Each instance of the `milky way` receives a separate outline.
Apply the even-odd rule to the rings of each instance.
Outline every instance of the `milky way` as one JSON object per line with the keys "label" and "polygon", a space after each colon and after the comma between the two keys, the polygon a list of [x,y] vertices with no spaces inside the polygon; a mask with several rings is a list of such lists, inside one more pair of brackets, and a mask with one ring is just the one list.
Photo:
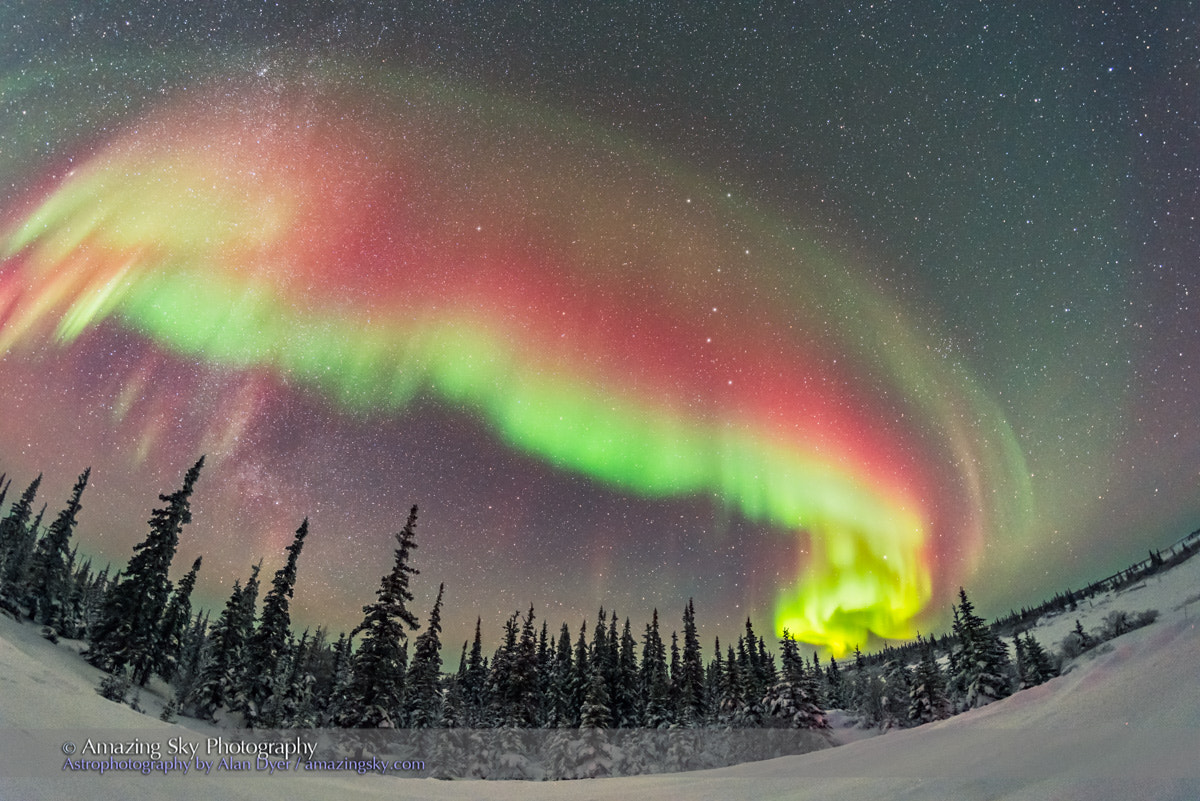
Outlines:
{"label": "milky way", "polygon": [[[314,518],[300,598],[313,622],[350,623],[386,565],[391,534],[411,502],[422,506],[420,564],[431,582],[446,581],[460,622],[532,602],[552,622],[588,615],[601,603],[638,616],[699,595],[722,620],[750,613],[839,654],[877,638],[907,638],[987,561],[988,548],[1003,543],[1007,572],[1020,572],[1019,550],[1052,530],[1036,500],[1046,423],[1005,405],[1004,393],[1034,396],[988,379],[989,360],[953,357],[953,337],[877,279],[887,270],[778,208],[634,137],[560,110],[409,69],[271,57],[152,75],[159,89],[118,111],[97,101],[77,126],[27,124],[11,136],[32,154],[37,138],[55,136],[54,152],[14,167],[4,215],[0,300],[0,379],[21,391],[6,395],[0,439],[6,469],[61,471],[60,484],[90,462],[97,476],[82,526],[85,547],[122,561],[157,492],[169,490],[196,455],[208,454],[193,529],[180,550],[205,554],[209,597],[216,598],[261,555],[274,560],[301,516]],[[18,105],[77,75],[70,70],[9,78],[10,104]],[[116,62],[105,68],[114,78],[139,72]]]}

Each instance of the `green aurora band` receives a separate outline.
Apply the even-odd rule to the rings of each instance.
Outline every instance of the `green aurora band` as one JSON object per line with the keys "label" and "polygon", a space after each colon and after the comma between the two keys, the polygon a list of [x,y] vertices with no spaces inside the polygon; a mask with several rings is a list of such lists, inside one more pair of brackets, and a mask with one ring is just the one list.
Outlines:
{"label": "green aurora band", "polygon": [[[325,397],[347,415],[392,415],[424,396],[481,418],[507,445],[566,470],[648,499],[710,495],[740,516],[808,541],[795,585],[778,590],[775,627],[841,655],[871,637],[908,638],[940,585],[972,566],[980,543],[999,530],[1022,531],[1031,505],[1027,468],[1005,419],[961,367],[948,363],[890,301],[783,222],[638,146],[573,119],[423,78],[376,73],[347,80],[334,70],[267,85],[249,79],[168,92],[169,99],[119,119],[121,133],[80,152],[80,161],[35,188],[4,235],[0,288],[0,352],[39,354],[47,341],[65,348],[108,320],[179,356],[233,368],[263,369]],[[5,90],[34,93],[40,82],[29,76]]]}

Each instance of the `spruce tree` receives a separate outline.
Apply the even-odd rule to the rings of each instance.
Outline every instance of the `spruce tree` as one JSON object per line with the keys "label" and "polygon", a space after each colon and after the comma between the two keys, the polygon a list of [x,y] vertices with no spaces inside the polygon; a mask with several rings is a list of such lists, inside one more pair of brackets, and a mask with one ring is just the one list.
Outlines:
{"label": "spruce tree", "polygon": [[626,617],[619,643],[620,648],[618,657],[616,695],[614,707],[615,722],[618,727],[628,728],[637,726],[642,719],[641,697],[638,691],[639,679],[636,655],[636,643],[632,635],[630,618]]}
{"label": "spruce tree", "polygon": [[62,624],[62,635],[70,638],[90,640],[92,630],[98,621],[108,588],[107,567],[99,574],[92,573],[90,560],[74,572]]}
{"label": "spruce tree", "polygon": [[430,613],[428,625],[415,641],[413,661],[408,673],[408,724],[413,728],[430,728],[440,726],[442,722],[442,700],[440,692],[441,661],[440,650],[440,635],[441,631],[440,616],[445,583],[439,585],[439,591],[434,605]]}
{"label": "spruce tree", "polygon": [[[824,712],[821,708],[817,696],[817,673],[806,669],[796,641],[785,628],[780,642],[782,669],[777,681],[766,692],[760,704],[764,715],[777,726],[799,729],[822,729],[828,727]],[[752,716],[746,722],[753,722]]]}
{"label": "spruce tree", "polygon": [[190,596],[194,588],[203,557],[197,557],[190,570],[179,583],[172,595],[162,617],[162,622],[159,629],[159,641],[156,648],[153,670],[169,683],[175,676],[191,621],[191,607]]}
{"label": "spruce tree", "polygon": [[1009,660],[1005,646],[986,624],[984,620],[976,615],[964,589],[960,588],[960,602],[957,612],[957,620],[960,649],[956,663],[959,673],[954,683],[963,689],[965,705],[969,708],[981,706],[1009,695],[1012,689],[1009,677]]}
{"label": "spruce tree", "polygon": [[620,682],[620,649],[617,625],[617,615],[615,609],[610,616],[608,632],[605,641],[606,650],[605,669],[605,677],[609,694],[612,719],[611,727],[617,727],[620,721],[619,708],[621,703],[619,686]]}
{"label": "spruce tree", "polygon": [[683,615],[684,632],[683,637],[683,649],[681,657],[681,675],[679,684],[680,702],[680,720],[684,726],[699,726],[703,721],[705,712],[704,705],[704,668],[695,619],[694,602],[690,597]]}
{"label": "spruce tree", "polygon": [[548,726],[562,728],[570,725],[575,711],[571,706],[572,694],[571,690],[573,672],[572,649],[569,626],[563,621],[554,655],[553,666],[549,687],[550,698],[548,703],[549,711],[546,722]]}
{"label": "spruce tree", "polygon": [[705,725],[712,725],[718,722],[721,708],[722,690],[724,679],[724,664],[720,646],[719,637],[714,637],[714,658],[710,661],[706,671],[705,688],[706,707]]}
{"label": "spruce tree", "polygon": [[612,726],[612,715],[606,682],[604,678],[601,666],[593,665],[593,669],[585,699],[580,711],[580,727],[587,729],[606,729]]}
{"label": "spruce tree", "polygon": [[297,643],[289,632],[287,652],[277,671],[276,692],[267,702],[265,707],[264,722],[275,728],[311,728],[317,725],[319,718],[315,668],[324,649],[324,632],[319,628],[317,634],[311,637],[306,629]]}
{"label": "spruce tree", "polygon": [[677,632],[673,631],[671,635],[671,643],[669,653],[670,697],[671,707],[676,720],[681,725],[686,725],[684,718],[683,687],[683,673],[680,649],[679,649]]}
{"label": "spruce tree", "polygon": [[519,611],[514,611],[505,622],[504,639],[500,647],[493,653],[487,683],[492,704],[488,711],[487,722],[489,726],[519,727],[519,703],[513,695],[511,677],[518,647]]}
{"label": "spruce tree", "polygon": [[909,718],[909,708],[911,701],[911,678],[907,666],[896,656],[892,656],[883,665],[880,672],[882,691],[880,699],[881,725],[886,729],[908,726]]}
{"label": "spruce tree", "polygon": [[30,525],[33,504],[42,478],[40,473],[30,484],[0,522],[0,598],[16,613],[15,597],[19,592],[31,550],[36,539],[36,524]]}
{"label": "spruce tree", "polygon": [[555,656],[554,651],[554,641],[550,638],[548,630],[548,622],[543,620],[538,642],[536,660],[537,667],[536,696],[536,709],[537,721],[535,725],[540,728],[548,727],[547,721],[551,710],[550,684],[552,677]]}
{"label": "spruce tree", "polygon": [[289,601],[294,595],[298,559],[308,532],[308,519],[305,518],[296,532],[293,541],[288,547],[286,564],[275,572],[272,582],[272,587],[265,597],[259,625],[247,643],[244,682],[237,704],[244,711],[246,727],[277,726],[277,721],[265,719],[263,712],[266,704],[274,693],[277,680],[287,667],[282,665],[289,653],[290,620]]}
{"label": "spruce tree", "polygon": [[194,689],[185,700],[185,706],[190,706],[199,718],[212,721],[217,710],[231,702],[241,682],[245,645],[252,631],[259,584],[260,562],[252,567],[251,574],[244,588],[236,579],[231,594],[208,639],[211,644],[208,657],[200,670]]}
{"label": "spruce tree", "polygon": [[572,684],[571,689],[571,725],[576,726],[580,724],[580,713],[587,696],[591,682],[592,674],[586,637],[586,620],[581,622],[581,627],[574,651]]}
{"label": "spruce tree", "polygon": [[831,708],[845,709],[849,706],[848,689],[840,668],[835,658],[831,654],[828,667],[825,672],[826,698]]}
{"label": "spruce tree", "polygon": [[88,659],[93,665],[110,672],[118,672],[127,665],[131,670],[132,680],[142,687],[148,679],[154,664],[160,622],[172,589],[168,576],[183,526],[192,521],[189,500],[204,463],[203,456],[187,471],[181,489],[171,494],[158,496],[165,506],[154,510],[149,521],[150,535],[136,546],[121,580],[107,596],[103,616],[88,653]]}
{"label": "spruce tree", "polygon": [[187,631],[175,674],[175,699],[177,703],[177,709],[182,709],[192,695],[200,676],[200,672],[208,649],[209,615],[207,610],[202,615],[196,615]]}
{"label": "spruce tree", "polygon": [[1025,651],[1020,635],[1016,634],[1013,643],[1016,657],[1015,668],[1018,684],[1018,689],[1023,689],[1034,685],[1027,683]]}
{"label": "spruce tree", "polygon": [[744,701],[742,694],[743,682],[740,674],[738,660],[732,646],[728,646],[725,664],[725,672],[721,688],[721,698],[718,722],[723,725],[732,727],[740,723],[740,715]]}
{"label": "spruce tree", "polygon": [[945,681],[934,655],[932,644],[927,641],[921,641],[921,655],[910,690],[908,716],[913,723],[919,725],[948,717],[949,707],[944,690]]}
{"label": "spruce tree", "polygon": [[1028,686],[1035,686],[1045,682],[1059,674],[1049,656],[1040,644],[1033,636],[1031,632],[1027,632],[1025,636],[1024,647],[1026,658],[1026,678]]}
{"label": "spruce tree", "polygon": [[737,662],[739,686],[740,706],[735,713],[734,724],[740,728],[756,728],[762,725],[764,711],[762,690],[758,674],[756,649],[753,645],[748,648],[745,637],[739,637],[737,653]]}
{"label": "spruce tree", "polygon": [[332,649],[333,662],[331,679],[326,695],[319,703],[321,710],[320,720],[324,726],[337,725],[348,717],[350,710],[350,694],[353,681],[353,666],[354,658],[351,639],[342,631]]}
{"label": "spruce tree", "polygon": [[643,642],[640,682],[643,708],[642,725],[654,729],[667,727],[675,720],[670,703],[670,688],[666,660],[666,650],[659,631],[659,622],[656,608],[652,615],[652,622],[647,624]]}
{"label": "spruce tree", "polygon": [[539,682],[536,636],[533,623],[535,616],[532,604],[521,623],[519,637],[509,655],[508,672],[505,683],[508,712],[508,725],[523,728],[538,726],[540,700],[536,695]]}
{"label": "spruce tree", "polygon": [[77,522],[76,518],[81,508],[81,497],[90,477],[90,466],[78,478],[67,505],[59,514],[48,530],[47,534],[37,544],[31,559],[26,585],[25,596],[30,619],[61,629],[64,608],[69,593],[71,576],[68,565],[70,554],[69,542]]}
{"label": "spruce tree", "polygon": [[351,634],[363,633],[363,639],[355,658],[352,682],[343,716],[342,725],[361,728],[396,727],[401,723],[407,664],[407,639],[409,630],[415,631],[418,627],[417,618],[407,605],[414,597],[409,587],[410,577],[420,573],[408,563],[417,545],[415,539],[417,508],[415,504],[411,509],[405,527],[396,535],[397,545],[392,572],[382,578],[376,601],[364,606],[365,619]]}
{"label": "spruce tree", "polygon": [[446,728],[453,729],[460,728],[468,725],[467,710],[465,692],[465,679],[467,664],[467,656],[468,642],[464,641],[462,646],[458,670],[454,676],[449,678],[447,683],[442,706],[442,723]]}
{"label": "spruce tree", "polygon": [[590,663],[593,673],[599,673],[606,683],[606,692],[609,688],[609,678],[612,666],[610,660],[610,654],[608,646],[607,612],[601,607],[598,613],[598,619],[593,631],[593,637],[590,649]]}
{"label": "spruce tree", "polygon": [[467,725],[471,727],[478,727],[482,724],[489,701],[486,691],[487,673],[482,650],[481,629],[481,619],[477,617],[474,637],[463,677],[463,688]]}
{"label": "spruce tree", "polygon": [[882,683],[877,675],[867,666],[866,661],[857,645],[855,651],[855,671],[851,694],[853,709],[862,726],[876,726],[882,721]]}

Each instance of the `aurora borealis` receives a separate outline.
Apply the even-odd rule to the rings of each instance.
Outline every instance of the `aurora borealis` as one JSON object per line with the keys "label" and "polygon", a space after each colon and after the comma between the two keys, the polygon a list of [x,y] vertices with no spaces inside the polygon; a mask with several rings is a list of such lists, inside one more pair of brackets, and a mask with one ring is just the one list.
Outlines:
{"label": "aurora borealis", "polygon": [[[660,83],[629,74],[552,72],[585,27],[534,28],[529,48],[547,60],[537,80],[513,84],[482,41],[513,21],[411,17],[397,29],[367,15],[344,25],[253,17],[198,52],[178,26],[141,20],[142,36],[113,45],[90,39],[96,19],[48,33],[76,43],[67,49],[26,43],[24,60],[4,73],[1,327],[0,467],[17,476],[46,470],[51,504],[83,465],[95,468],[79,531],[87,549],[123,562],[152,503],[201,452],[209,455],[180,554],[205,553],[200,591],[215,603],[257,558],[276,559],[302,516],[312,521],[296,599],[311,621],[349,627],[387,564],[391,538],[411,502],[421,505],[418,564],[431,587],[447,582],[447,643],[464,640],[476,614],[495,621],[531,601],[547,621],[577,624],[601,605],[643,620],[655,606],[669,619],[693,595],[711,634],[749,614],[838,652],[944,623],[948,597],[963,583],[994,604],[1019,604],[1171,541],[1197,525],[1195,402],[1184,393],[1196,334],[1187,262],[1197,251],[1181,163],[1194,180],[1195,132],[1181,122],[1184,77],[1168,59],[1128,65],[1084,33],[1091,18],[964,20],[962,26],[1004,34],[963,39],[956,20],[928,20],[948,48],[930,75],[920,53],[879,87],[871,62],[903,57],[906,33],[859,20],[893,46],[830,62],[857,24],[845,19],[806,39],[762,23],[770,47],[697,50],[726,64],[705,79],[673,73],[676,45],[731,21],[700,18],[656,35]],[[1035,55],[1071,31],[1079,37],[1056,76]],[[449,65],[414,43],[456,32],[465,37]],[[972,48],[1010,57],[1007,73],[987,71]],[[1182,39],[1143,20],[1169,55]],[[615,68],[632,54],[597,50],[587,57]],[[603,98],[642,98],[637,113]],[[804,78],[784,68],[811,60]],[[245,40],[270,29],[270,46]]]}

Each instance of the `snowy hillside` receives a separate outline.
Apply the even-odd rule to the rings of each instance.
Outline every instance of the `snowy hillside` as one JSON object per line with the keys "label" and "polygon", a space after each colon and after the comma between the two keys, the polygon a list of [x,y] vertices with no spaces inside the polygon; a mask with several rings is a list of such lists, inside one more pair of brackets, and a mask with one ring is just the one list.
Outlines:
{"label": "snowy hillside", "polygon": [[[1159,610],[1158,621],[1085,653],[1057,679],[956,718],[809,754],[695,773],[550,783],[443,781],[345,773],[226,771],[150,774],[109,771],[103,774],[63,770],[65,742],[140,740],[166,744],[173,736],[197,743],[219,735],[235,740],[238,734],[186,720],[186,725],[170,725],[101,698],[94,690],[102,674],[82,661],[69,647],[41,640],[34,627],[0,619],[0,799],[15,799],[241,799],[417,798],[428,799],[612,799],[636,797],[671,799],[954,799],[1200,799],[1200,648],[1200,559],[1193,559],[1134,588],[1094,598],[1077,611],[1040,621],[1034,635],[1054,649],[1078,621],[1090,632],[1113,610]],[[156,712],[151,695],[142,704]]]}

